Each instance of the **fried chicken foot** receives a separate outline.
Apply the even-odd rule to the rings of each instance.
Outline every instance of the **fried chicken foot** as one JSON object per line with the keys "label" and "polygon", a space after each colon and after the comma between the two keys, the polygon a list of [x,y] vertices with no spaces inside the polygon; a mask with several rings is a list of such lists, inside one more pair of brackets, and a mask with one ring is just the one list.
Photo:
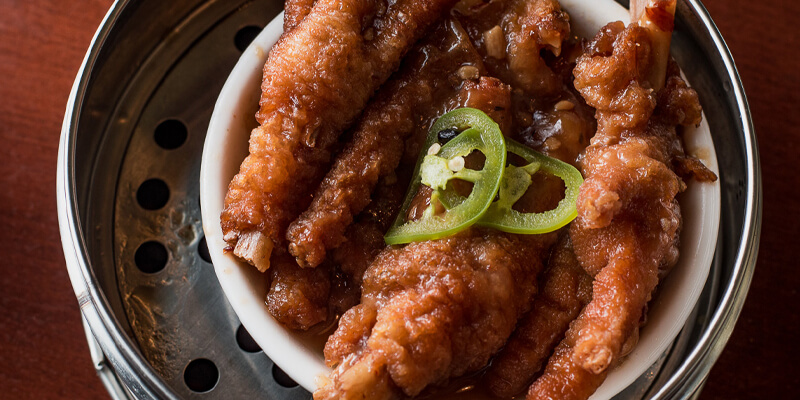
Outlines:
{"label": "fried chicken foot", "polygon": [[[674,197],[683,187],[683,182],[666,165],[680,166],[686,157],[673,126],[680,124],[697,124],[701,115],[696,94],[680,77],[677,65],[670,63],[665,87],[658,95],[658,106],[643,131],[634,134],[628,131],[621,136],[617,145],[601,145],[610,138],[600,136],[586,152],[583,164],[587,177],[586,192],[579,197],[579,219],[571,225],[570,234],[575,243],[575,250],[583,268],[595,275],[592,300],[572,324],[565,338],[551,357],[542,376],[535,381],[528,394],[528,399],[562,398],[567,399],[586,399],[600,386],[612,365],[618,363],[636,344],[644,310],[656,285],[678,258],[677,243],[680,224],[680,210]],[[616,198],[617,207],[602,208],[614,214],[608,217],[594,211],[597,207],[586,199]],[[691,166],[698,169],[681,176],[707,181],[717,178],[698,161]]]}
{"label": "fried chicken foot", "polygon": [[[484,384],[493,395],[500,398],[510,398],[522,392],[526,389],[564,335],[570,324],[591,299],[592,279],[582,268],[575,257],[567,230],[564,230],[557,246],[549,260],[548,265],[540,284],[541,292],[534,301],[533,308],[519,323],[514,333],[502,351],[494,359],[483,379]],[[517,134],[519,140],[547,155],[572,164],[576,163],[578,155],[582,154],[596,128],[593,108],[587,106],[572,84],[572,73],[576,59],[581,53],[581,47],[570,43],[561,47],[564,51],[552,64],[551,69],[562,83],[560,93],[553,93],[552,98],[530,97],[524,94],[516,94],[515,115],[528,114],[527,120],[518,117],[517,126],[523,127]],[[534,186],[555,193],[560,193],[562,182],[550,179],[539,182]],[[550,200],[557,202],[561,198]]]}
{"label": "fried chicken foot", "polygon": [[562,339],[570,324],[591,299],[592,279],[581,267],[574,255],[569,235],[564,231],[550,258],[543,276],[541,292],[535,299],[531,311],[519,321],[518,326],[503,349],[493,360],[484,380],[491,393],[499,398],[510,398],[525,390],[542,367],[554,348]]}
{"label": "fried chicken foot", "polygon": [[[615,287],[608,287],[609,278],[598,275],[593,286],[590,303],[570,325],[565,336],[550,358],[542,375],[536,379],[529,389],[526,400],[543,399],[583,400],[589,398],[604,381],[611,368],[605,368],[599,371],[585,368],[575,356],[578,343],[586,340],[587,333],[604,329],[612,329],[605,332],[620,332],[607,327],[597,327],[598,319],[595,311],[589,308],[600,306],[619,308],[607,308],[605,317],[617,321],[621,318],[617,315],[611,316],[609,314],[619,313],[621,308],[629,310],[636,299],[626,301],[622,298],[636,292],[629,287],[621,287],[616,281],[611,284]],[[641,308],[638,319],[628,335],[620,335],[624,340],[615,356],[612,366],[619,363],[633,348],[638,340],[638,331],[641,321]],[[610,266],[603,268],[601,275],[606,272],[610,276],[614,273],[627,274],[624,278],[641,283],[642,278],[635,276],[638,269],[626,265],[609,273],[614,267]],[[625,304],[615,304],[611,301],[605,301],[602,305],[594,297],[612,297],[608,290],[617,290],[616,299]],[[628,243],[619,244],[627,250],[632,248]],[[623,227],[620,231],[627,231]],[[620,271],[627,267],[627,271]],[[619,256],[623,259],[628,256]],[[619,223],[616,219],[614,225]]]}
{"label": "fried chicken foot", "polygon": [[[680,208],[675,196],[686,188],[683,179],[695,177],[703,181],[713,181],[717,177],[698,161],[686,156],[674,126],[678,124],[699,122],[700,114],[696,94],[681,80],[677,67],[673,67],[665,87],[659,94],[659,105],[644,130],[634,134],[625,131],[617,144],[592,146],[585,153],[584,170],[587,178],[578,200],[578,218],[570,229],[579,260],[589,273],[596,273],[592,302],[586,308],[580,318],[586,321],[587,326],[575,343],[575,361],[591,372],[602,371],[617,360],[624,343],[637,328],[643,312],[658,282],[678,260],[678,239],[681,223]],[[690,174],[684,174],[687,159],[693,160],[688,169],[694,168]],[[599,138],[598,144],[609,139]]]}
{"label": "fried chicken foot", "polygon": [[327,250],[338,247],[345,240],[344,232],[353,219],[369,202],[370,195],[379,179],[394,172],[403,156],[405,139],[415,132],[427,130],[426,122],[432,118],[431,108],[438,113],[465,79],[458,72],[467,65],[474,70],[473,80],[484,70],[479,57],[459,23],[453,19],[438,25],[424,41],[416,46],[405,60],[399,73],[382,87],[374,101],[370,103],[355,127],[352,140],[340,154],[316,191],[311,205],[288,227],[289,252],[295,256],[299,265],[305,267],[316,267],[324,260]]}
{"label": "fried chicken foot", "polygon": [[[674,125],[699,123],[700,114],[696,94],[692,97],[674,69],[668,80],[664,77],[653,83],[653,69],[659,70],[660,54],[652,49],[659,44],[648,31],[651,27],[633,24],[626,28],[620,23],[612,23],[603,28],[588,47],[587,54],[581,57],[575,70],[575,85],[589,104],[597,109],[598,131],[584,155],[582,162],[585,179],[577,204],[578,216],[569,229],[576,255],[584,269],[595,277],[591,301],[573,324],[549,364],[544,376],[534,383],[528,398],[552,398],[570,393],[576,398],[587,398],[602,382],[610,366],[620,360],[627,343],[636,337],[643,312],[660,279],[678,259],[678,236],[681,224],[680,209],[675,197],[686,186],[670,167],[685,155]],[[654,87],[664,80],[670,83],[657,97],[664,105],[653,115],[657,102]],[[679,122],[669,117],[681,115]],[[664,4],[655,1],[654,8]]]}
{"label": "fried chicken foot", "polygon": [[537,286],[537,275],[542,266],[542,259],[552,242],[553,235],[512,235],[490,230],[473,229],[441,240],[413,243],[401,248],[386,248],[368,269],[364,277],[362,303],[345,313],[336,332],[330,338],[325,348],[326,364],[336,367],[328,384],[313,394],[316,400],[369,398],[384,399],[418,395],[426,386],[481,369],[510,336],[518,319],[529,307]]}
{"label": "fried chicken foot", "polygon": [[[348,226],[344,236],[348,239],[330,253],[330,258],[334,264],[339,266],[342,274],[337,275],[331,300],[336,314],[341,313],[358,303],[360,298],[363,274],[376,257],[386,246],[383,236],[400,210],[403,195],[408,186],[413,165],[416,160],[411,157],[404,157],[394,174],[384,177],[374,191],[372,201],[358,216],[356,222]],[[443,104],[433,104],[430,109],[432,113],[422,121],[416,131],[406,142],[406,153],[419,154],[419,146],[427,135],[427,128],[443,109],[447,111],[460,107],[470,107],[480,109],[496,120],[503,130],[507,129],[510,122],[510,88],[493,78],[481,77],[478,81],[470,80],[463,82],[460,90]]]}
{"label": "fried chicken foot", "polygon": [[[671,266],[677,259],[677,239],[681,222],[679,207],[675,197],[686,186],[669,167],[673,149],[681,145],[672,128],[648,123],[656,102],[652,84],[645,78],[650,72],[629,64],[641,56],[650,57],[650,43],[644,29],[637,25],[631,25],[620,33],[614,42],[611,56],[590,54],[580,60],[576,69],[576,88],[591,93],[586,101],[598,109],[599,130],[584,156],[583,171],[585,178],[578,200],[578,216],[570,229],[578,258],[586,270],[595,277],[593,299],[578,319],[584,326],[574,344],[574,361],[583,368],[595,374],[603,373],[620,354],[623,344],[637,326],[644,308],[658,282],[659,267]],[[627,89],[635,85],[634,90],[621,92],[615,84],[624,75],[629,73]],[[598,102],[591,104],[598,97],[612,105],[611,110]],[[626,115],[625,106],[640,111]],[[613,84],[602,85],[603,80]],[[606,40],[602,32],[599,37]]]}
{"label": "fried chicken foot", "polygon": [[[402,57],[418,38],[454,4],[456,0],[440,0],[421,2],[406,0],[392,1],[318,0],[300,25],[284,35],[273,48],[265,65],[260,108],[256,116],[260,126],[251,133],[249,155],[230,184],[221,218],[224,238],[234,253],[262,270],[268,269],[269,257],[274,247],[282,251],[286,226],[310,204],[310,193],[325,173],[338,137],[364,107],[372,94],[398,66]],[[250,238],[246,246],[239,243],[240,236]]]}

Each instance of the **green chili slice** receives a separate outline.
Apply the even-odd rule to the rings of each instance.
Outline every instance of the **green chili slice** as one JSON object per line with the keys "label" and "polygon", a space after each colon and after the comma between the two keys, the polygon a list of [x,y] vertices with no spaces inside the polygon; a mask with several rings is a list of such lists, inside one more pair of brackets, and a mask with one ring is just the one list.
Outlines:
{"label": "green chili slice", "polygon": [[[511,165],[507,166],[504,172],[498,195],[498,200],[493,203],[477,223],[482,226],[490,227],[507,232],[522,234],[539,234],[554,231],[568,224],[577,216],[576,204],[580,186],[583,182],[582,176],[578,170],[571,165],[550,157],[545,156],[529,148],[510,139],[505,139],[508,151],[521,157],[530,164],[520,167]],[[540,170],[545,171],[562,179],[566,187],[565,196],[555,209],[539,213],[523,213],[515,210],[511,207],[524,195],[530,185],[532,180],[531,176]]]}
{"label": "green chili slice", "polygon": [[[483,112],[470,108],[462,108],[447,113],[437,120],[431,128],[414,172],[411,184],[400,212],[394,223],[385,236],[386,243],[391,245],[426,240],[433,240],[454,234],[472,225],[488,210],[498,191],[506,162],[507,157],[505,140],[497,124]],[[467,197],[441,215],[434,214],[434,204],[442,198],[452,197],[446,183],[454,178],[473,182],[472,192]],[[421,217],[414,221],[406,221],[406,214],[422,183],[433,189],[430,205],[423,212]],[[459,157],[464,157],[476,150],[485,155],[484,167],[480,170],[474,170],[461,167],[452,168],[452,164]],[[462,132],[433,154],[428,154],[430,148],[438,142],[438,133],[445,129],[454,129]]]}

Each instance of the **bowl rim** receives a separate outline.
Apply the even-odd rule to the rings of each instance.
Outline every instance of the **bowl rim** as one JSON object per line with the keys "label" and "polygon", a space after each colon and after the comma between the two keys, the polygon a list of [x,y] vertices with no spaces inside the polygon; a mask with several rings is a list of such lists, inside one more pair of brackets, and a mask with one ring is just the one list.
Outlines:
{"label": "bowl rim", "polygon": [[720,57],[731,85],[737,109],[744,145],[746,181],[745,186],[745,203],[742,228],[740,236],[741,240],[736,251],[730,281],[723,287],[718,306],[712,314],[710,323],[703,331],[701,337],[669,380],[653,395],[653,399],[678,398],[680,389],[690,389],[685,393],[695,393],[701,390],[708,374],[731,336],[734,326],[740,315],[751,283],[757,259],[762,221],[762,209],[763,195],[760,163],[756,135],[749,105],[739,73],[731,53],[719,30],[705,7],[700,0],[684,0],[691,12],[701,23],[710,40]]}
{"label": "bowl rim", "polygon": [[[260,73],[269,48],[276,42],[282,32],[282,15],[278,15],[245,51],[223,87],[212,116],[204,148],[200,179],[204,230],[216,273],[230,303],[244,325],[269,357],[304,388],[313,392],[317,385],[318,375],[328,375],[321,352],[314,352],[302,336],[286,330],[271,317],[262,301],[256,302],[252,297],[258,298],[259,289],[252,286],[254,282],[264,282],[246,270],[255,270],[230,254],[222,254],[225,247],[219,223],[219,214],[222,210],[219,179],[225,189],[232,176],[220,177],[220,170],[229,170],[230,158],[218,153],[232,150],[226,147],[226,137],[236,128],[242,135],[242,99],[254,97],[248,88],[259,88],[261,75],[257,74],[259,84],[254,84],[254,70]],[[709,185],[694,186],[690,191],[703,210],[699,222],[699,246],[689,246],[682,249],[682,259],[675,269],[687,264],[685,258],[696,259],[699,267],[678,275],[674,270],[662,286],[660,298],[682,298],[682,302],[656,302],[652,304],[648,325],[643,332],[640,343],[626,361],[612,372],[592,398],[609,398],[623,390],[650,367],[668,347],[679,333],[704,287],[716,245],[720,214],[720,182]],[[591,13],[572,12],[571,17],[595,25],[588,31],[595,32],[608,21],[628,19],[628,11],[622,7],[609,7],[608,3],[619,5],[609,0],[603,5],[585,0],[561,0],[562,6],[573,11],[588,4],[595,6]],[[707,133],[711,156],[704,160],[713,171],[719,171],[707,123],[704,119],[700,129]],[[693,242],[684,238],[695,234],[687,229],[682,234],[682,243]],[[247,153],[242,151],[235,170]],[[681,279],[687,274],[694,276],[693,280]],[[666,308],[666,314],[655,313],[661,308]],[[295,353],[289,350],[294,347],[299,352]],[[298,340],[302,346],[297,348]]]}

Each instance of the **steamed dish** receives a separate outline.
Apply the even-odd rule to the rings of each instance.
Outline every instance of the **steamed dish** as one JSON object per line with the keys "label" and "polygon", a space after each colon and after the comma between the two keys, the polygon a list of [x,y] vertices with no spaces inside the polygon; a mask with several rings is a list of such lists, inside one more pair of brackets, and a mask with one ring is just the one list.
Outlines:
{"label": "steamed dish", "polygon": [[[708,182],[717,178],[698,161],[686,155],[675,126],[698,124],[701,113],[696,93],[686,86],[668,54],[674,1],[651,1],[628,27],[612,22],[588,42],[571,37],[569,18],[556,1],[464,1],[459,2],[295,1],[287,5],[285,32],[266,62],[258,127],[251,135],[250,154],[230,186],[221,220],[229,250],[269,275],[268,308],[275,318],[290,329],[314,329],[340,319],[325,348],[326,361],[334,370],[328,382],[314,393],[316,399],[359,398],[403,398],[430,393],[465,375],[477,388],[507,398],[527,392],[529,398],[587,398],[634,345],[655,287],[676,261],[681,220],[676,197],[690,178]],[[533,235],[506,232],[476,225],[440,239],[387,246],[384,237],[396,217],[413,221],[431,209],[444,216],[451,208],[438,204],[431,188],[421,184],[409,206],[402,203],[430,134],[443,146],[463,131],[428,132],[436,120],[447,112],[466,107],[488,114],[507,138],[577,167],[585,178],[576,205],[577,219],[559,231]],[[530,186],[513,205],[518,212],[537,213],[555,208],[566,192],[561,180],[546,173],[532,173]],[[470,154],[457,169],[482,170],[481,154]],[[452,189],[468,197],[472,186],[454,181]],[[510,156],[509,166],[522,166]]]}

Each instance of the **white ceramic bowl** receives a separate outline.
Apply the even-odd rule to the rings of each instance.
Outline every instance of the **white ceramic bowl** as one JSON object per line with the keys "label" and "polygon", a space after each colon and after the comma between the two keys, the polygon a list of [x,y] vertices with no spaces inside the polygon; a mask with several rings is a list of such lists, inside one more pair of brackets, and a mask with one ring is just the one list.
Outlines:
{"label": "white ceramic bowl", "polygon": [[[231,305],[248,331],[269,357],[302,386],[312,392],[317,388],[317,378],[331,371],[325,366],[319,339],[283,329],[270,315],[264,301],[267,289],[265,278],[252,267],[223,252],[224,246],[219,220],[227,187],[247,153],[249,133],[256,124],[254,115],[258,107],[263,66],[269,50],[282,33],[282,13],[269,24],[245,51],[230,75],[218,99],[211,119],[203,153],[200,180],[203,226],[217,277]],[[648,323],[642,330],[638,345],[622,364],[613,371],[591,399],[607,399],[624,389],[651,366],[674,339],[686,321],[705,284],[717,241],[720,207],[720,187],[718,181],[712,184],[689,183],[688,190],[680,196],[684,220],[680,260],[660,287],[659,296],[652,302],[648,316]],[[628,12],[612,0],[561,0],[562,6],[570,13],[574,32],[590,39],[602,25],[615,20],[629,21]],[[685,137],[687,152],[697,156],[713,171],[718,173],[716,155],[707,124],[704,120],[698,128],[687,130]]]}

